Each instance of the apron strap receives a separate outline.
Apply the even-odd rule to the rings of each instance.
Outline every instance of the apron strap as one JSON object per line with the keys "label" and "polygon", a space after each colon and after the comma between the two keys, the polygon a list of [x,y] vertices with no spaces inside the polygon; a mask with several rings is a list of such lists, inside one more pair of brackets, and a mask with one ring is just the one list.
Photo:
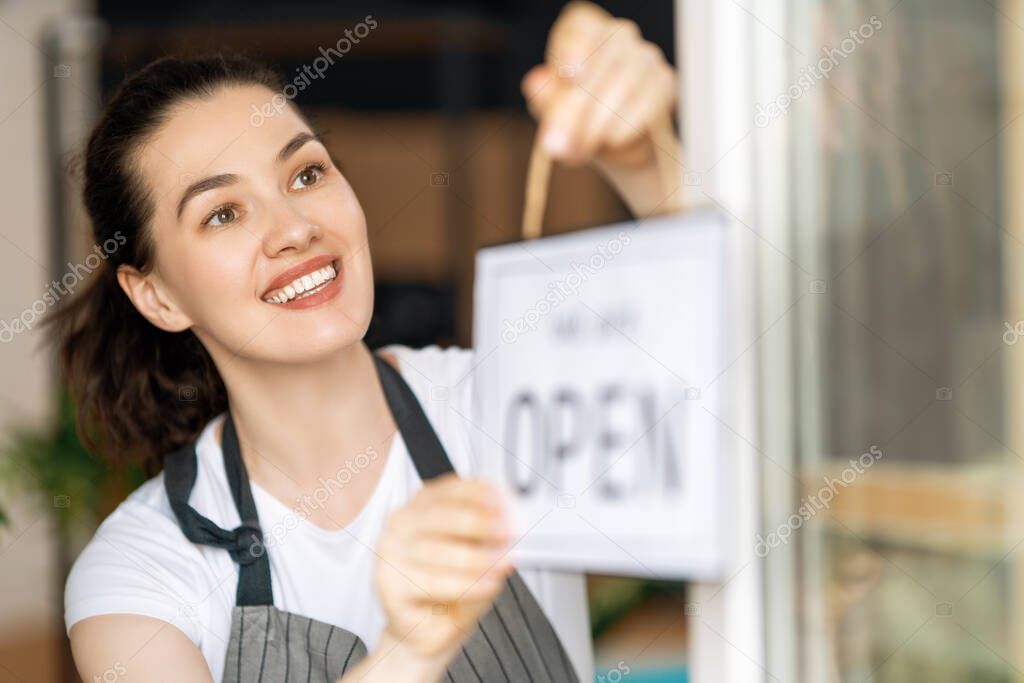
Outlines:
{"label": "apron strap", "polygon": [[388,362],[376,354],[373,354],[380,379],[388,404],[419,475],[423,481],[455,471],[442,445],[413,392],[399,372]]}
{"label": "apron strap", "polygon": [[194,543],[226,549],[239,567],[239,580],[236,595],[236,605],[273,605],[270,566],[244,463],[240,457],[236,432],[228,410],[223,427],[222,441],[223,459],[230,488],[242,523],[231,531],[223,529],[190,506],[188,500],[197,475],[197,456],[193,445],[183,446],[164,459],[164,482],[171,506],[186,537]]}

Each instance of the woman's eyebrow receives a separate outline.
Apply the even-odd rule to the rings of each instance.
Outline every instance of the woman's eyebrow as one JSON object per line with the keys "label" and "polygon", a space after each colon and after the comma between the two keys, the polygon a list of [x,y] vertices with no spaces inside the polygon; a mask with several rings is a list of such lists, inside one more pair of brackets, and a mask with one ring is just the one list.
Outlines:
{"label": "woman's eyebrow", "polygon": [[285,161],[300,148],[308,142],[315,141],[322,142],[319,136],[308,132],[300,132],[285,144],[278,154],[277,159],[279,163]]}
{"label": "woman's eyebrow", "polygon": [[184,192],[178,203],[177,210],[177,217],[179,220],[187,202],[196,196],[210,190],[232,184],[238,181],[238,176],[234,174],[222,174],[205,178],[191,184]]}
{"label": "woman's eyebrow", "polygon": [[[187,202],[196,196],[210,190],[232,184],[238,181],[238,176],[234,174],[220,174],[220,175],[208,177],[191,184],[184,192],[177,205],[177,217],[179,220]],[[296,135],[285,144],[277,155],[277,162],[281,164],[308,142],[313,141],[323,142],[319,136],[308,132],[301,132]]]}

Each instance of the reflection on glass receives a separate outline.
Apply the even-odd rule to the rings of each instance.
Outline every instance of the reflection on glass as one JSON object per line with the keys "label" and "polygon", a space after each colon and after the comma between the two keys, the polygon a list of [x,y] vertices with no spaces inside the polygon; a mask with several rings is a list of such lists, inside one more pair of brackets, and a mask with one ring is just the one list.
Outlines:
{"label": "reflection on glass", "polygon": [[1002,228],[1001,161],[1004,150],[1000,42],[1010,18],[997,3],[939,0],[835,1],[794,3],[792,71],[795,80],[823,58],[832,64],[827,77],[812,78],[784,117],[792,135],[796,248],[802,266],[822,277],[801,301],[798,330],[801,503],[814,511],[797,534],[801,672],[805,681],[1004,681],[1024,679],[1011,639],[1014,543],[1007,533],[1007,484],[1018,460],[1005,444],[1003,254],[1014,238]]}

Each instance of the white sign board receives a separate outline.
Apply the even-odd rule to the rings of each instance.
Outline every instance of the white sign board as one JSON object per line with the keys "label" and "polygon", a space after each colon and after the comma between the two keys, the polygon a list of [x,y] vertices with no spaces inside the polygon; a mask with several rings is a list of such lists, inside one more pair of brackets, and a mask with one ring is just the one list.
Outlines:
{"label": "white sign board", "polygon": [[499,451],[477,459],[483,475],[501,484],[512,503],[517,538],[513,553],[520,564],[605,573],[709,580],[717,578],[723,563],[723,433],[719,377],[725,371],[726,279],[725,222],[717,212],[705,211],[625,223],[527,242],[483,248],[477,255],[474,316],[476,452]]}

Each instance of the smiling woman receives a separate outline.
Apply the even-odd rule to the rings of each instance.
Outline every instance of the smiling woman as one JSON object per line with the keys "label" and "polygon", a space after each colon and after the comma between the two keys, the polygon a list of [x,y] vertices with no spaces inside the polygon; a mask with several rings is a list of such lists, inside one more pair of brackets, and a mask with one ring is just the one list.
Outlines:
{"label": "smiling woman", "polygon": [[[111,515],[75,565],[67,585],[67,623],[80,673],[89,678],[142,646],[124,644],[145,634],[145,646],[130,669],[138,680],[202,680],[210,675],[225,680],[265,679],[286,681],[289,670],[324,681],[372,667],[378,676],[459,669],[452,656],[461,650],[467,668],[509,667],[510,654],[525,672],[552,668],[574,677],[564,651],[490,642],[484,628],[521,629],[548,640],[552,632],[527,587],[501,556],[506,536],[488,486],[441,475],[468,467],[461,440],[449,433],[442,447],[412,390],[400,374],[361,344],[372,309],[372,276],[363,213],[351,189],[303,118],[292,108],[254,128],[240,127],[252,106],[273,94],[269,71],[238,57],[157,61],[124,83],[89,142],[86,191],[99,241],[109,229],[123,234],[127,243],[88,291],[57,318],[70,380],[87,419],[99,425],[107,452],[140,457],[151,467],[162,454],[164,468]],[[441,537],[424,525],[419,532],[434,552],[410,565],[384,534],[378,552],[393,559],[374,576],[374,547],[390,513],[418,497],[419,480],[432,479],[428,512],[447,528]],[[287,538],[265,546],[261,528],[288,526],[280,510],[361,451],[357,476],[349,475],[343,495],[326,497]],[[437,379],[437,361],[451,364],[456,355],[390,348],[389,362],[409,361]],[[347,427],[320,442],[278,427],[318,420]],[[219,588],[238,569],[234,602]],[[395,435],[395,414],[416,418]],[[228,394],[232,411],[217,419]],[[134,129],[126,137],[124,115],[130,115]],[[267,649],[268,639],[280,640],[281,650]],[[161,664],[165,656],[178,660],[170,670]],[[382,593],[379,601],[369,589],[375,581]],[[479,618],[478,643],[469,632]],[[421,626],[425,604],[431,629]],[[431,605],[452,606],[436,615]]]}
{"label": "smiling woman", "polygon": [[[575,680],[591,678],[592,664],[582,575],[516,570],[509,563],[510,526],[497,490],[471,476],[482,453],[472,453],[465,416],[471,413],[473,352],[463,349],[389,347],[372,354],[363,341],[373,309],[373,280],[365,216],[353,190],[306,119],[291,102],[255,126],[249,118],[281,90],[274,71],[240,56],[158,59],[126,80],[106,106],[86,149],[84,198],[97,244],[115,238],[121,243],[89,286],[51,318],[69,383],[80,409],[80,429],[92,446],[116,462],[135,460],[153,476],[107,518],[76,562],[66,585],[65,618],[77,666],[86,680],[119,668],[119,680],[171,681],[404,680]],[[538,69],[524,80],[524,89],[546,91],[534,104],[535,114],[547,113],[555,158],[601,162],[633,207],[663,201],[646,130],[672,104],[670,69],[635,32],[590,5],[574,4],[555,27],[555,48],[582,56],[613,45],[615,68],[572,71],[634,118],[630,136],[606,115],[581,111],[576,91],[542,87]],[[446,387],[448,403],[427,400],[437,386]]]}

